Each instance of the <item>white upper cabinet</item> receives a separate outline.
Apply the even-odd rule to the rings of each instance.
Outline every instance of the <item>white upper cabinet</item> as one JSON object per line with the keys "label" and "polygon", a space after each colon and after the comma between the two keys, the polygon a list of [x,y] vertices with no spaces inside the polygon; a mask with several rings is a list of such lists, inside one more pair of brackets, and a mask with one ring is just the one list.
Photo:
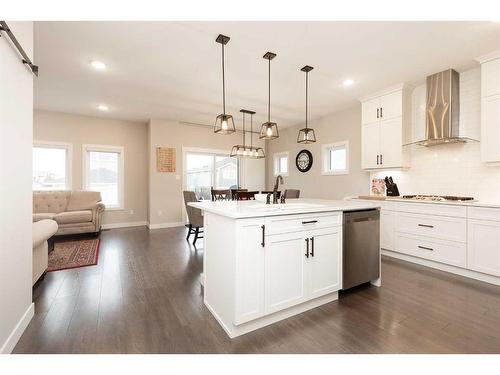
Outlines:
{"label": "white upper cabinet", "polygon": [[380,98],[376,97],[378,98],[368,100],[365,102],[363,102],[362,109],[362,123],[364,124],[368,124],[375,123],[379,122],[380,114]]}
{"label": "white upper cabinet", "polygon": [[500,73],[500,50],[487,55],[479,57],[475,59],[481,63],[481,157],[483,162],[488,163],[496,163],[500,162]]}
{"label": "white upper cabinet", "polygon": [[394,92],[380,97],[380,120],[387,120],[400,117],[402,116],[403,104],[403,90],[399,90]]}
{"label": "white upper cabinet", "polygon": [[400,168],[405,168],[409,167],[409,153],[403,145],[410,142],[411,134],[411,97],[409,92],[409,88],[403,85],[399,85],[370,96],[360,99],[362,104],[362,169],[369,169]]}
{"label": "white upper cabinet", "polygon": [[483,62],[481,66],[482,74],[481,83],[482,93],[482,97],[485,97],[495,95],[500,95],[500,52],[497,58]]}

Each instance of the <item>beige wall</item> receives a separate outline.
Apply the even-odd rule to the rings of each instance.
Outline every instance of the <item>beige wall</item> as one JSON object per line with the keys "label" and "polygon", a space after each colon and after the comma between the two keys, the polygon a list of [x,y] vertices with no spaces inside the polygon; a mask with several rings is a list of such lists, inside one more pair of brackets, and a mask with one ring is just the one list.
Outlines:
{"label": "beige wall", "polygon": [[120,146],[124,146],[124,210],[106,211],[104,215],[104,224],[128,223],[133,222],[145,222],[147,218],[148,187],[147,158],[147,125],[143,123],[100,118],[36,110],[34,116],[34,139],[38,141],[54,141],[71,143],[73,148],[72,159],[72,189],[82,189],[82,144],[88,144]]}
{"label": "beige wall", "polygon": [[[18,53],[11,45],[4,32],[0,41],[0,178],[1,182],[0,187],[0,251],[0,353],[10,353],[14,347],[33,315],[32,290],[32,195],[31,189],[33,109],[33,75],[27,67],[21,63]],[[28,56],[33,57],[33,22],[7,22]]]}
{"label": "beige wall", "polygon": [[[236,133],[229,135],[214,134],[211,127],[184,125],[174,122],[154,119],[149,122],[148,132],[150,157],[149,174],[149,221],[153,228],[157,227],[182,224],[183,218],[183,199],[182,195],[183,185],[183,147],[223,150],[229,153],[233,145],[242,143],[242,133]],[[241,167],[240,185],[251,190],[262,190],[265,186],[265,159],[260,160],[243,160]],[[155,157],[156,147],[171,147],[176,148],[177,158],[177,173],[160,173],[156,171],[156,161]],[[254,143],[264,147],[264,142],[256,140],[254,134]]]}
{"label": "beige wall", "polygon": [[[353,108],[325,117],[311,123],[310,127],[314,128],[317,139],[316,143],[305,145],[297,144],[296,140],[299,127],[282,129],[280,133],[280,138],[267,142],[266,175],[267,188],[271,189],[274,184],[273,165],[273,153],[289,151],[289,176],[284,178],[284,188],[301,189],[301,197],[312,198],[342,199],[349,196],[369,193],[369,173],[361,171],[361,106],[359,105]],[[349,175],[321,175],[321,145],[345,140],[349,141]],[[314,161],[311,170],[305,173],[299,172],[295,165],[295,158],[298,152],[305,148],[312,153]]]}

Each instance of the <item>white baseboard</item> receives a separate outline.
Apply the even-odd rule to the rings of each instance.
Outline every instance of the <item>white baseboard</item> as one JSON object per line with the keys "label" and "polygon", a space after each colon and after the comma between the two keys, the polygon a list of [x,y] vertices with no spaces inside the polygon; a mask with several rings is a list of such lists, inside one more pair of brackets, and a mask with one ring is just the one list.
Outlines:
{"label": "white baseboard", "polygon": [[500,286],[500,277],[485,274],[471,270],[466,269],[437,262],[400,253],[388,250],[382,249],[380,254],[387,256],[407,261],[413,263],[425,266],[447,272],[455,274],[473,279],[492,284]]}
{"label": "white baseboard", "polygon": [[34,303],[31,303],[30,305],[18,322],[13,330],[5,342],[0,349],[0,354],[10,354],[13,350],[26,328],[30,322],[34,315]]}
{"label": "white baseboard", "polygon": [[148,227],[150,229],[157,229],[168,228],[184,226],[187,223],[181,222],[172,222],[170,223],[166,223],[150,224],[149,222]]}
{"label": "white baseboard", "polygon": [[113,223],[105,224],[101,225],[102,229],[113,229],[120,228],[133,227],[142,226],[146,226],[149,224],[145,221],[137,221],[135,222],[131,222]]}

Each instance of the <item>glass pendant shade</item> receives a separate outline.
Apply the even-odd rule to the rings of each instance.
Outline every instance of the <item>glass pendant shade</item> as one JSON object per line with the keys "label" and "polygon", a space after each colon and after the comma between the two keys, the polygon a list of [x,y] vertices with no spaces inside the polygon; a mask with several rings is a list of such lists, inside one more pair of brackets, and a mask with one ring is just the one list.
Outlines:
{"label": "glass pendant shade", "polygon": [[214,131],[215,133],[226,134],[230,134],[235,132],[235,127],[233,117],[232,115],[221,114],[219,115],[218,115],[215,122]]}
{"label": "glass pendant shade", "polygon": [[262,124],[260,134],[260,139],[269,139],[267,140],[275,139],[279,137],[278,127],[277,123],[271,122],[270,123],[269,121]]}
{"label": "glass pendant shade", "polygon": [[310,128],[302,128],[304,129],[300,129],[298,135],[297,139],[297,143],[307,144],[316,142],[316,139],[314,129]]}
{"label": "glass pendant shade", "polygon": [[235,145],[232,149],[230,156],[233,157],[249,158],[258,159],[265,158],[265,154],[263,148],[254,146],[242,145]]}

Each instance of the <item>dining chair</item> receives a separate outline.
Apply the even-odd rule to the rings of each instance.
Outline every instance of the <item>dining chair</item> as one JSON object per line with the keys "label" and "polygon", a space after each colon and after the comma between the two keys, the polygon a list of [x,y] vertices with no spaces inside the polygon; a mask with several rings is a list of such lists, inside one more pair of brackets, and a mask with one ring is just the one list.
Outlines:
{"label": "dining chair", "polygon": [[211,193],[212,201],[225,200],[230,200],[231,198],[231,190],[229,189],[215,189],[211,188]]}
{"label": "dining chair", "polygon": [[284,191],[284,195],[285,199],[290,199],[299,198],[300,196],[300,190],[296,189],[287,189]]}
{"label": "dining chair", "polygon": [[191,234],[195,235],[193,242],[195,245],[198,238],[202,238],[204,237],[199,234],[204,232],[200,230],[203,228],[203,217],[202,212],[200,209],[192,207],[187,204],[190,202],[197,202],[198,200],[194,191],[183,191],[185,206],[188,218],[188,231],[187,235],[186,240],[189,240]]}
{"label": "dining chair", "polygon": [[247,189],[231,188],[230,187],[231,193],[231,198],[232,200],[236,200],[237,198],[237,196],[236,196],[238,192],[245,192],[249,190]]}
{"label": "dining chair", "polygon": [[239,190],[235,192],[235,198],[233,199],[240,200],[255,200],[255,194],[258,194],[258,191],[247,191],[249,190],[241,191],[243,190]]}

